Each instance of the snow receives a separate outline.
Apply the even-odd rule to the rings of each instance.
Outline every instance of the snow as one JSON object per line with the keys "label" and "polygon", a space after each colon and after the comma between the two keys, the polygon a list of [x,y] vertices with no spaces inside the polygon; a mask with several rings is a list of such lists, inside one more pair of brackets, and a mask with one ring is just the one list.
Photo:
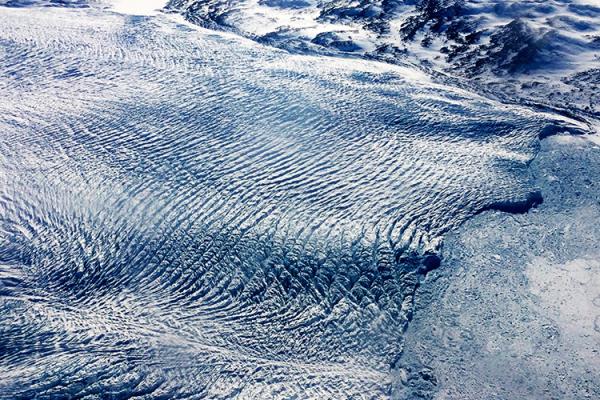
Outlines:
{"label": "snow", "polygon": [[165,7],[169,0],[109,0],[109,3],[113,11],[124,14],[137,15],[156,15],[161,9]]}
{"label": "snow", "polygon": [[[227,30],[257,41],[294,52],[370,58],[397,64],[413,64],[454,80],[466,78],[470,87],[506,101],[525,102],[561,109],[566,105],[589,117],[600,113],[599,83],[588,82],[595,77],[577,75],[600,67],[600,0],[547,1],[523,0],[466,0],[456,13],[428,13],[406,3],[382,5],[378,0],[363,2],[339,1],[240,0],[232,4],[224,0],[211,0],[200,3],[196,0],[170,0],[168,8],[186,15],[190,21]],[[416,32],[409,40],[403,32],[412,23]],[[481,31],[479,39],[466,40],[467,34]],[[460,32],[456,35],[448,35],[448,29],[455,22],[460,22],[452,27]],[[516,20],[522,21],[512,32],[507,26]],[[519,39],[526,39],[520,48]],[[495,34],[496,42],[489,41]]]}

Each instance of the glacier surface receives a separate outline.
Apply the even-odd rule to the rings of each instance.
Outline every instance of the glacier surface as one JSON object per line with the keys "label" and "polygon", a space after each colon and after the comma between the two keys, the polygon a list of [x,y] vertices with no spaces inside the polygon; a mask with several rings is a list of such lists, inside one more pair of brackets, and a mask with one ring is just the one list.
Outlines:
{"label": "glacier surface", "polygon": [[[403,56],[389,60],[364,52],[355,57],[345,54],[378,44],[343,42],[323,26],[357,24],[355,11],[325,13],[324,3],[271,1],[256,4],[170,1],[164,13],[155,11],[162,3],[19,1],[0,1],[0,375],[0,399],[59,398],[409,398],[433,396],[432,381],[454,382],[448,365],[425,363],[425,383],[413,380],[415,366],[423,364],[415,333],[437,324],[419,316],[441,307],[433,300],[446,298],[443,289],[429,283],[431,272],[440,266],[444,237],[450,234],[450,249],[461,248],[453,236],[490,215],[520,215],[541,204],[544,184],[532,171],[531,164],[540,150],[540,138],[563,132],[582,133],[595,125],[595,111],[574,103],[570,109],[513,97],[506,102],[506,91],[486,88],[467,75],[451,76]],[[280,30],[246,16],[260,9],[277,9],[292,21],[312,19],[314,38],[292,40],[298,46],[280,45]],[[394,26],[377,4],[365,3],[366,17]],[[428,23],[414,31],[447,42]],[[469,257],[450,251],[447,264],[460,263]],[[406,2],[394,12],[421,10],[415,2]],[[581,12],[595,16],[595,7],[580,6]],[[425,286],[439,296],[418,295]],[[502,79],[492,67],[486,76]]]}

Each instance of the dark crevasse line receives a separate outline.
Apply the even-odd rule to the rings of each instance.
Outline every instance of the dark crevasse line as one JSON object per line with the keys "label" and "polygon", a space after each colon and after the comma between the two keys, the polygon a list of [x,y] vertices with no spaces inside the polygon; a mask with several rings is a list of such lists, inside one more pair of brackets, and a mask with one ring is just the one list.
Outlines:
{"label": "dark crevasse line", "polygon": [[482,209],[480,212],[491,211],[500,211],[508,213],[517,214],[523,214],[528,213],[530,209],[538,206],[543,203],[543,199],[541,191],[535,191],[528,195],[526,199],[513,201],[503,201],[494,203]]}

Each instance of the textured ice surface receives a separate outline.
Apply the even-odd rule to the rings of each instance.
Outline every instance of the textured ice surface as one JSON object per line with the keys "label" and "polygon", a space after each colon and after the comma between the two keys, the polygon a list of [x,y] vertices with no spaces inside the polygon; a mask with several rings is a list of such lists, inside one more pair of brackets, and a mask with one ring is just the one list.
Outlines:
{"label": "textured ice surface", "polygon": [[391,392],[390,368],[401,352],[403,331],[411,314],[414,289],[423,273],[438,263],[434,256],[443,234],[484,209],[524,210],[539,200],[527,169],[547,122],[543,116],[434,83],[414,69],[360,61],[294,55],[243,40],[192,28],[165,17],[126,16],[98,9],[42,8],[0,8],[0,398],[116,397],[303,398],[387,397]]}

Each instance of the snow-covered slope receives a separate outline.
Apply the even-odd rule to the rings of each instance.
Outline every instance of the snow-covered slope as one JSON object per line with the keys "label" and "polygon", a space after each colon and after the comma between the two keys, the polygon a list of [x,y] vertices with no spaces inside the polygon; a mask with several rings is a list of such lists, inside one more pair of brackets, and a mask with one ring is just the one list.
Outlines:
{"label": "snow-covered slope", "polygon": [[600,114],[600,2],[595,0],[366,0],[359,1],[349,0],[171,0],[166,8],[181,13],[190,21],[209,28],[230,30],[261,42],[294,51],[340,54],[372,58],[394,63],[413,63],[442,72],[447,76],[467,78],[466,82],[506,100],[526,101],[561,109],[568,105],[571,112],[597,118]]}

